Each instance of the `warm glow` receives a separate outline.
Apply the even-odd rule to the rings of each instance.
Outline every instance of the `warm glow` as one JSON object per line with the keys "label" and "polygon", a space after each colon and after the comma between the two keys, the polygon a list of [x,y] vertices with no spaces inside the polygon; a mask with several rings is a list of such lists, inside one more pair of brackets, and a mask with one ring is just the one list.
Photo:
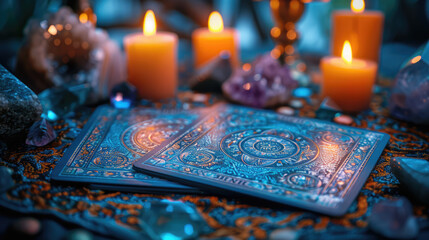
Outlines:
{"label": "warm glow", "polygon": [[356,13],[360,13],[364,11],[365,7],[365,3],[364,0],[352,0],[351,3],[351,7],[352,11]]}
{"label": "warm glow", "polygon": [[156,34],[156,24],[154,12],[152,10],[148,10],[145,15],[144,19],[143,30],[144,36],[152,36]]}
{"label": "warm glow", "polygon": [[345,41],[344,45],[343,46],[342,54],[341,56],[344,61],[348,63],[351,63],[352,61],[352,52],[351,45],[349,41]]}
{"label": "warm glow", "polygon": [[82,23],[87,23],[88,21],[88,15],[85,13],[81,13],[79,16],[79,21]]}
{"label": "warm glow", "polygon": [[224,27],[223,26],[223,21],[222,17],[219,12],[215,11],[210,14],[208,22],[208,27],[211,33],[212,32],[222,32]]}
{"label": "warm glow", "polygon": [[57,34],[57,30],[55,26],[54,25],[50,25],[50,26],[47,31],[52,35],[56,35]]}
{"label": "warm glow", "polygon": [[244,65],[243,63],[242,69],[247,72],[247,71],[251,70],[251,64],[247,63],[245,63]]}
{"label": "warm glow", "polygon": [[421,55],[417,56],[411,59],[411,63],[414,64],[420,61],[421,60],[421,56],[419,56]]}

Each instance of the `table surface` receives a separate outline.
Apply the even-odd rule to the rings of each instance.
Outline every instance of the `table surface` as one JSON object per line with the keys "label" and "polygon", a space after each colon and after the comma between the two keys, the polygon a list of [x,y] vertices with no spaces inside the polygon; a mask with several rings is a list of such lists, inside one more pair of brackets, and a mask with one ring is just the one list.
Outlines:
{"label": "table surface", "polygon": [[[341,217],[331,217],[311,212],[283,207],[274,207],[260,202],[256,203],[246,199],[211,195],[151,194],[101,191],[77,186],[58,185],[50,182],[50,173],[67,149],[78,135],[88,119],[93,109],[89,108],[82,108],[72,117],[52,122],[58,138],[44,147],[34,147],[21,144],[5,147],[0,162],[0,166],[6,166],[14,170],[15,186],[7,192],[0,195],[0,205],[2,209],[0,220],[15,218],[15,216],[30,215],[42,219],[42,223],[48,219],[51,227],[56,222],[62,229],[83,227],[93,232],[97,238],[113,237],[120,238],[134,236],[133,232],[139,233],[138,218],[142,203],[149,201],[158,201],[165,199],[181,201],[197,210],[213,231],[203,236],[210,239],[218,238],[259,239],[268,238],[272,232],[281,229],[289,230],[301,239],[338,238],[364,238],[375,239],[379,237],[369,230],[368,221],[373,205],[383,200],[404,196],[398,181],[391,172],[390,161],[392,157],[405,156],[429,159],[429,130],[391,118],[386,108],[388,87],[392,81],[384,80],[379,82],[381,91],[374,96],[370,109],[355,116],[353,126],[388,133],[391,137],[378,162],[359,194],[346,214]],[[190,92],[180,92],[177,98],[163,103],[141,102],[145,106],[161,108],[177,108],[185,104],[189,107],[201,107],[211,105],[219,101],[220,97],[209,95],[208,101],[196,103],[185,97]],[[423,239],[429,236],[429,208],[412,201],[420,229],[419,238]],[[314,118],[320,102],[318,94],[312,96],[310,101],[301,99],[305,106],[298,111],[298,116]]]}

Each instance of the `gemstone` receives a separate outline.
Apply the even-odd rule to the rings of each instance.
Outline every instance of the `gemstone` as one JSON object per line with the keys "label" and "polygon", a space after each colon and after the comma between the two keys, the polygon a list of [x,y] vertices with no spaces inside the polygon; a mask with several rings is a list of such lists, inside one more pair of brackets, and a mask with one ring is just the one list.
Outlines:
{"label": "gemstone", "polygon": [[34,123],[30,129],[28,134],[27,136],[26,143],[27,145],[38,146],[44,146],[46,145],[55,139],[57,135],[53,128],[45,118],[42,118],[42,119]]}
{"label": "gemstone", "polygon": [[66,236],[66,240],[92,240],[93,238],[92,234],[86,230],[82,229],[76,229],[68,232]]}
{"label": "gemstone", "polygon": [[25,217],[23,218],[17,219],[12,225],[12,229],[17,233],[22,236],[34,236],[39,233],[41,229],[41,225],[40,221],[34,218],[30,217]]}
{"label": "gemstone", "polygon": [[42,107],[38,98],[30,89],[9,72],[0,64],[0,138],[5,138],[28,131],[32,124],[39,118],[42,111]]}
{"label": "gemstone", "polygon": [[340,113],[341,113],[341,111],[337,105],[329,98],[325,98],[322,102],[319,108],[316,112],[316,116],[318,119],[329,120],[327,121],[332,121],[337,114]]}
{"label": "gemstone", "polygon": [[136,102],[137,98],[137,90],[134,86],[127,82],[123,82],[118,84],[112,89],[110,96],[110,101],[112,105],[116,108],[123,109],[132,107]]}
{"label": "gemstone", "polygon": [[302,87],[298,87],[300,88],[296,88],[293,92],[293,96],[299,98],[307,98],[311,96],[312,92],[310,88]]}
{"label": "gemstone", "polygon": [[190,78],[189,82],[190,88],[194,91],[206,93],[207,92],[222,93],[222,84],[230,77],[232,73],[232,69],[230,60],[230,56],[229,52],[224,51],[212,60],[200,68],[196,69],[195,74]]}
{"label": "gemstone", "polygon": [[304,105],[302,102],[302,101],[295,99],[293,100],[291,100],[289,104],[291,107],[298,109],[303,107]]}
{"label": "gemstone", "polygon": [[390,165],[394,174],[401,184],[401,188],[405,190],[415,199],[425,204],[429,204],[429,160],[407,157],[396,157],[391,159]]}
{"label": "gemstone", "polygon": [[65,87],[56,87],[50,88],[45,90],[39,94],[39,98],[41,103],[43,107],[43,112],[42,116],[50,121],[54,121],[72,114],[75,109],[80,105],[80,100],[78,96]]}
{"label": "gemstone", "polygon": [[285,228],[287,229],[277,229],[270,233],[269,238],[271,240],[292,240],[299,239],[299,235],[298,232],[292,229]]}
{"label": "gemstone", "polygon": [[334,122],[344,125],[351,125],[353,122],[354,121],[353,118],[347,115],[342,114],[338,113],[337,113],[334,118]]}
{"label": "gemstone", "polygon": [[162,200],[158,202],[147,202],[143,204],[143,208],[139,217],[139,224],[141,227],[148,235],[154,239],[197,239],[202,234],[209,233],[210,229],[202,218],[195,209],[181,202],[177,201]]}
{"label": "gemstone", "polygon": [[286,106],[282,106],[284,107],[279,107],[277,110],[278,113],[285,115],[290,116],[294,115],[295,111],[294,109]]}
{"label": "gemstone", "polygon": [[246,105],[259,108],[268,107],[286,103],[290,99],[292,90],[298,86],[298,82],[291,77],[290,68],[286,65],[282,65],[268,54],[259,57],[252,63],[250,69],[237,69],[227,81],[222,86],[223,92],[228,99],[235,102]]}
{"label": "gemstone", "polygon": [[208,100],[208,96],[205,94],[195,93],[194,95],[193,93],[192,100],[194,102],[204,102]]}
{"label": "gemstone", "polygon": [[369,227],[375,232],[385,237],[393,239],[408,239],[415,238],[417,235],[419,230],[416,219],[413,215],[413,210],[411,204],[406,198],[402,197],[394,200],[387,200],[374,204],[371,214],[369,218]]}
{"label": "gemstone", "polygon": [[2,166],[0,166],[0,193],[4,192],[8,190],[15,185],[14,181],[12,177],[12,173],[13,173],[12,169]]}
{"label": "gemstone", "polygon": [[429,64],[422,59],[415,63],[411,62],[402,69],[398,73],[392,90],[389,105],[390,114],[396,118],[418,124],[429,125]]}

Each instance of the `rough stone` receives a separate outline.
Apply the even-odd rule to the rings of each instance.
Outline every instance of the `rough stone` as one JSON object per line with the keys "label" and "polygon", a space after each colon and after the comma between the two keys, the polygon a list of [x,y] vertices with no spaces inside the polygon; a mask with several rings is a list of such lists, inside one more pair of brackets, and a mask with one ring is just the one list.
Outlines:
{"label": "rough stone", "polygon": [[26,142],[27,145],[40,146],[44,146],[46,145],[56,138],[56,134],[52,126],[47,122],[45,118],[42,118],[42,119],[34,123],[30,129],[27,137]]}
{"label": "rough stone", "polygon": [[369,218],[369,227],[375,232],[381,235],[390,239],[411,239],[416,237],[418,233],[419,229],[416,218],[413,215],[413,211],[411,203],[405,198],[403,197],[398,199],[392,200],[386,200],[378,203],[374,205],[371,214]]}
{"label": "rough stone", "polygon": [[401,187],[411,194],[413,198],[425,204],[429,205],[429,161],[424,159],[411,158],[407,157],[396,157],[391,159],[390,165],[395,176],[397,177],[401,184]]}
{"label": "rough stone", "polygon": [[0,166],[0,193],[1,193],[8,190],[9,189],[15,185],[14,181],[12,177],[13,170],[9,168],[2,166]]}
{"label": "rough stone", "polygon": [[42,112],[42,107],[38,98],[27,86],[20,81],[3,67],[0,64],[0,138],[5,138],[28,131],[28,130],[34,122],[38,120]]}

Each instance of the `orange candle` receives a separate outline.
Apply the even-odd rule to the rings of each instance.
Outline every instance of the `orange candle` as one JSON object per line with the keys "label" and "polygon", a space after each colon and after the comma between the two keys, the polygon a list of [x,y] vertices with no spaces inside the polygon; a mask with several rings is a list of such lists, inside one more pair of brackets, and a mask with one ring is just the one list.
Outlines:
{"label": "orange candle", "polygon": [[337,11],[333,13],[332,52],[334,56],[341,56],[342,46],[345,40],[349,40],[353,49],[353,53],[356,58],[371,60],[377,62],[379,61],[379,55],[382,38],[384,19],[383,13],[378,11],[364,11],[365,5],[364,0],[352,0],[351,5],[352,11]]}
{"label": "orange candle", "polygon": [[371,100],[373,86],[375,82],[377,69],[377,65],[374,61],[354,59],[352,57],[352,50],[349,40],[344,43],[341,57],[324,57],[321,61],[321,65],[320,67],[323,75],[322,92],[322,97],[328,97],[336,103],[343,111],[355,113],[364,110],[368,108]]}
{"label": "orange candle", "polygon": [[194,54],[195,66],[196,68],[200,67],[208,62],[218,55],[223,51],[229,52],[231,59],[231,65],[234,67],[239,67],[238,40],[238,34],[236,30],[232,29],[224,29],[223,22],[221,15],[217,12],[212,12],[209,17],[208,28],[201,28],[194,31],[192,35],[192,41],[194,49]]}
{"label": "orange candle", "polygon": [[133,34],[129,35],[124,38],[124,44],[127,55],[128,71],[128,81],[136,87],[141,98],[153,100],[157,100],[174,97],[177,87],[177,78],[178,74],[177,69],[177,45],[178,39],[177,34],[165,32],[156,32],[156,26],[155,17],[153,11],[149,10],[145,15],[143,27],[143,34]]}

